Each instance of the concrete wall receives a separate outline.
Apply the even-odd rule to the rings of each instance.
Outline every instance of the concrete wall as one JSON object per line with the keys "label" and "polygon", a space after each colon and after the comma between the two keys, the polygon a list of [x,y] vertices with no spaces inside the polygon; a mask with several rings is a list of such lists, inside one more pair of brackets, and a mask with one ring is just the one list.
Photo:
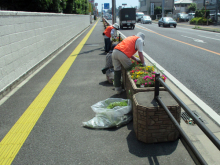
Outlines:
{"label": "concrete wall", "polygon": [[81,15],[46,13],[24,12],[4,11],[0,11],[0,94],[1,94],[12,86],[17,81],[46,58],[51,55],[55,51],[60,48],[66,43],[90,25],[90,20],[89,15]]}

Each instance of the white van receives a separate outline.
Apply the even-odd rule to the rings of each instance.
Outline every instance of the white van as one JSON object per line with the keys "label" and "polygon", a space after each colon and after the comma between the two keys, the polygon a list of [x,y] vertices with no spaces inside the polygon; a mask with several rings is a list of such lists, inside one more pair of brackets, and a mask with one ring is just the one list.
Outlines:
{"label": "white van", "polygon": [[195,16],[195,13],[188,13],[189,22],[192,18],[196,17]]}
{"label": "white van", "polygon": [[144,13],[142,12],[136,12],[136,22],[140,22],[142,17],[144,16]]}

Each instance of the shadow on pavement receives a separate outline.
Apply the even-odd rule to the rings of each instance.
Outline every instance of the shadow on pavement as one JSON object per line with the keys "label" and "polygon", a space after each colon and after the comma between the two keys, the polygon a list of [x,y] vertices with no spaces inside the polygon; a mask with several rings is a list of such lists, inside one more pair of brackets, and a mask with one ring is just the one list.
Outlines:
{"label": "shadow on pavement", "polygon": [[127,142],[129,150],[130,153],[139,157],[148,157],[150,165],[152,161],[155,162],[157,162],[157,156],[168,155],[169,155],[175,151],[177,147],[178,143],[179,140],[177,140],[172,142],[160,143],[148,144],[137,140],[135,133],[133,129],[133,123],[129,123],[128,127],[132,130],[127,137]]}
{"label": "shadow on pavement", "polygon": [[101,53],[98,55],[107,55],[107,53],[105,52]]}
{"label": "shadow on pavement", "polygon": [[[110,98],[120,98],[127,99],[126,91],[124,91],[120,94],[116,94],[111,96]],[[114,89],[113,88],[113,90],[114,90]]]}
{"label": "shadow on pavement", "polygon": [[96,51],[97,50],[101,50],[103,48],[96,48],[98,49],[94,49],[87,51],[81,51],[78,55],[88,54]]}
{"label": "shadow on pavement", "polygon": [[106,81],[103,81],[99,83],[99,85],[106,86],[110,86],[114,87],[113,84],[109,83],[106,79]]}

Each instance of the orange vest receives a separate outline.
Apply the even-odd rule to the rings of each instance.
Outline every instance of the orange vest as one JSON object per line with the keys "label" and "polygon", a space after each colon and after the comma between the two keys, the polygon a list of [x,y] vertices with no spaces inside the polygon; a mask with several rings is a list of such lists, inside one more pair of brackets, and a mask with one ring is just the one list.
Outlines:
{"label": "orange vest", "polygon": [[125,38],[121,43],[117,44],[117,46],[113,49],[116,49],[122,52],[129,58],[131,58],[137,51],[135,48],[135,44],[136,40],[140,37],[135,36],[132,36]]}
{"label": "orange vest", "polygon": [[111,26],[109,26],[105,29],[104,33],[106,36],[110,38],[111,36],[111,30],[115,27]]}

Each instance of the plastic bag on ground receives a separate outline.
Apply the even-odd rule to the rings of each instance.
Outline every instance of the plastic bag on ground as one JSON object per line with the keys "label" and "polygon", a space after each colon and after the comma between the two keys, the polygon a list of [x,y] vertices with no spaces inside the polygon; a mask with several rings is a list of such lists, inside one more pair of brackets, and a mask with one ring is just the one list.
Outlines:
{"label": "plastic bag on ground", "polygon": [[[132,107],[131,102],[129,99],[115,98],[108,98],[108,99],[101,101],[91,106],[92,110],[96,113],[95,117],[90,120],[86,122],[82,122],[84,127],[100,129],[106,128],[117,127],[128,124],[132,119],[132,115],[130,112],[132,111]],[[112,109],[108,109],[109,104],[115,102],[120,102],[123,101],[127,101],[127,106],[117,106]]]}

